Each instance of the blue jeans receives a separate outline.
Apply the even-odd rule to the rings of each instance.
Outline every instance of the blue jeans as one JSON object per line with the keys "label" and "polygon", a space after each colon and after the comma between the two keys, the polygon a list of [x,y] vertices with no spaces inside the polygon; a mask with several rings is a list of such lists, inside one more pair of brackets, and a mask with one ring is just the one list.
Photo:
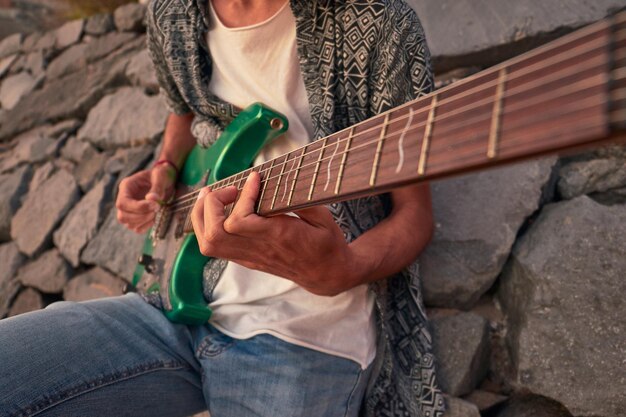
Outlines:
{"label": "blue jeans", "polygon": [[209,325],[195,327],[172,324],[156,309],[144,302],[137,294],[129,295],[80,303],[64,302],[56,303],[43,310],[0,321],[0,416],[187,416],[208,408],[213,417],[266,416],[270,417],[315,416],[356,416],[367,382],[368,370],[362,371],[358,363],[287,343],[266,334],[243,340],[230,338]]}

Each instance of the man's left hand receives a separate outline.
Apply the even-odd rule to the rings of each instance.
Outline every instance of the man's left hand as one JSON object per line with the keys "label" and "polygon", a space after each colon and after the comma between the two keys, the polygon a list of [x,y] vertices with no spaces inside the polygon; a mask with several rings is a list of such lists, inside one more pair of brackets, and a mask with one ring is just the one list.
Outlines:
{"label": "man's left hand", "polygon": [[343,234],[326,207],[315,207],[296,211],[297,216],[281,215],[270,217],[257,216],[254,210],[260,187],[260,175],[253,171],[249,176],[231,214],[226,218],[223,208],[236,200],[237,192],[235,186],[213,191],[206,188],[201,191],[191,215],[193,226],[202,254],[235,262],[248,268],[265,272],[289,279],[316,295],[333,296],[360,284],[366,260],[358,259],[346,242]]}

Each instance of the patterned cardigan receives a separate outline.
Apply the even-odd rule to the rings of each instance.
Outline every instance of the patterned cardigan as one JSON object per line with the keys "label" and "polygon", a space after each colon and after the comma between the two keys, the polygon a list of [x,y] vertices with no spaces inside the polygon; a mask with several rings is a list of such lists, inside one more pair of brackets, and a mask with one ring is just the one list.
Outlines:
{"label": "patterned cardigan", "polygon": [[[289,0],[296,20],[298,53],[314,128],[314,139],[323,137],[431,91],[433,84],[429,61],[429,53],[421,25],[414,11],[403,0],[355,0],[351,1],[315,0]],[[422,302],[417,265],[412,265],[400,273],[371,286],[375,292],[379,326],[377,351],[373,376],[369,385],[361,412],[363,416],[388,416],[435,417],[443,415],[445,406],[443,396],[437,386],[431,336]],[[191,131],[202,146],[210,146],[225,126],[239,113],[239,109],[213,95],[208,89],[211,72],[211,59],[205,38],[208,25],[206,8],[209,0],[152,0],[148,10],[148,46],[165,99],[171,111],[180,114],[192,112],[196,115]],[[359,199],[328,206],[349,242],[386,217],[390,207],[388,196]],[[226,263],[216,260],[205,267],[204,292],[208,300]]]}

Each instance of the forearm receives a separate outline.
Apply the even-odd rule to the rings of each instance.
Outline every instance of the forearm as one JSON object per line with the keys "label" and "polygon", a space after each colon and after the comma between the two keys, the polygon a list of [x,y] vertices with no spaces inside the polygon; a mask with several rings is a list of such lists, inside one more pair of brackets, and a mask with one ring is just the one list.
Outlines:
{"label": "forearm", "polygon": [[191,124],[194,118],[193,113],[182,115],[178,115],[171,113],[168,117],[164,133],[162,147],[158,160],[168,160],[174,163],[180,169],[188,155],[194,146],[196,142],[191,132]]}
{"label": "forearm", "polygon": [[356,262],[356,281],[357,285],[382,279],[400,271],[411,263],[425,248],[431,239],[433,231],[433,221],[430,189],[428,184],[406,187],[392,192],[393,209],[390,216],[352,242],[349,246]]}

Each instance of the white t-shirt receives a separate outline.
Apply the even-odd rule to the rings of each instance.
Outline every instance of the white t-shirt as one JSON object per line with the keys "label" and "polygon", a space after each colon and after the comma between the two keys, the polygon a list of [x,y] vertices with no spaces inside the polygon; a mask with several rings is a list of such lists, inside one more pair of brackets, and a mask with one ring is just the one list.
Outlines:
{"label": "white t-shirt", "polygon": [[[233,262],[229,262],[213,293],[214,300],[210,305],[213,312],[210,322],[222,332],[236,338],[248,338],[261,333],[267,333],[288,342],[356,361],[363,369],[374,359],[376,333],[373,313],[374,297],[365,284],[333,297],[316,296],[287,279],[246,268]],[[208,43],[213,62],[213,72],[209,87],[215,95],[241,108],[258,100],[288,116],[290,127],[288,132],[264,148],[254,164],[261,163],[307,144],[313,132],[306,92],[300,69],[296,46],[296,30],[295,19],[287,2],[276,14],[262,23],[240,28],[227,28],[220,22],[211,6]]]}

